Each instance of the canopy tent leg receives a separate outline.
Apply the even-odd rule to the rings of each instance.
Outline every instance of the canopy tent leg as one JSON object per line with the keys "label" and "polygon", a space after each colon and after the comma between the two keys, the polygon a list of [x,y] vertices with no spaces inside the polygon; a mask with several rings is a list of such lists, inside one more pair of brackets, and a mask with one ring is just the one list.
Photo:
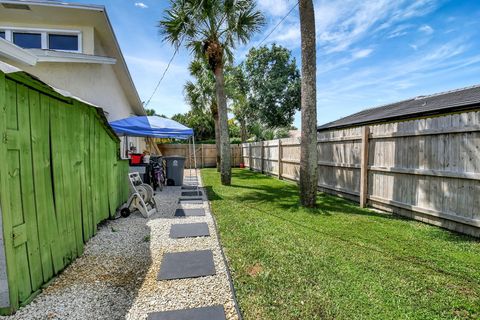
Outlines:
{"label": "canopy tent leg", "polygon": [[195,135],[192,136],[193,146],[193,151],[194,161],[195,175],[198,178],[197,164],[196,153],[195,139]]}
{"label": "canopy tent leg", "polygon": [[188,158],[187,156],[189,167],[189,177],[190,179],[188,180],[192,181],[191,176],[191,148],[190,150],[191,146],[191,136],[188,140]]}
{"label": "canopy tent leg", "polygon": [[[197,195],[199,194],[198,175],[197,167],[196,154],[195,137],[193,134],[191,138],[192,139],[193,157],[194,163],[195,175],[197,183],[195,187],[195,189],[197,193]],[[190,168],[190,173],[192,172],[191,163],[192,157],[189,158]],[[189,141],[190,143],[190,140]]]}

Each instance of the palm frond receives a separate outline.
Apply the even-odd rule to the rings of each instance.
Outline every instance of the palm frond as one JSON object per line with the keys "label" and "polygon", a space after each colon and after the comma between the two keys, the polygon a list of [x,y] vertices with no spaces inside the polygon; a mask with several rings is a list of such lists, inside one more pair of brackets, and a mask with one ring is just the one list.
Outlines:
{"label": "palm frond", "polygon": [[225,59],[233,61],[233,55],[230,53],[237,43],[246,44],[255,31],[256,33],[264,24],[265,20],[261,12],[256,9],[255,0],[170,0],[171,6],[166,10],[163,18],[158,25],[164,40],[178,47],[184,41],[186,47],[198,58],[204,58],[205,44],[210,40],[222,45]]}

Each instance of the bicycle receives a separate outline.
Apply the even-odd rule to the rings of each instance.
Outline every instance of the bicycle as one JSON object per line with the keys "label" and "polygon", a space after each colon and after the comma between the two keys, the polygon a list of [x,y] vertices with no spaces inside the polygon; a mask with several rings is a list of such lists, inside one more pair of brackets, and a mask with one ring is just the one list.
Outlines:
{"label": "bicycle", "polygon": [[151,173],[152,188],[156,191],[158,187],[161,191],[163,191],[163,188],[166,184],[166,161],[159,157],[157,158],[151,158],[150,163],[152,168]]}

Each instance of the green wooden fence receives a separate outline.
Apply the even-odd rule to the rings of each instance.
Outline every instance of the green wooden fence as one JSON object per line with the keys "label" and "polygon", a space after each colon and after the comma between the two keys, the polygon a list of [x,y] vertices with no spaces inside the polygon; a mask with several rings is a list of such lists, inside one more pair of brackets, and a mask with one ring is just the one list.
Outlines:
{"label": "green wooden fence", "polygon": [[116,208],[128,198],[128,186],[126,182],[128,163],[118,159],[119,141],[108,125],[102,111],[79,101],[60,95],[44,84],[25,73],[4,74],[0,72],[0,194],[0,205],[3,222],[4,251],[8,281],[9,306],[1,309],[1,313],[12,313],[20,306],[29,302],[39,291],[42,285],[51,279],[83,252],[84,243],[95,234],[98,223],[114,215]]}

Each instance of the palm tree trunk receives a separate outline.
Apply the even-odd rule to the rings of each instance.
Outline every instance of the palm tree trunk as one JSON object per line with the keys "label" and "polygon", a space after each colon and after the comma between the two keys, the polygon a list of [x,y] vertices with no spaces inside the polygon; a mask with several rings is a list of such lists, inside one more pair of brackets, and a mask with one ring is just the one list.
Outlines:
{"label": "palm tree trunk", "polygon": [[219,125],[218,108],[214,114],[215,134],[216,157],[216,164],[217,172],[220,172],[221,166],[221,158],[220,153],[221,155],[220,144],[220,134]]}
{"label": "palm tree trunk", "polygon": [[218,108],[219,122],[220,147],[221,177],[221,183],[224,185],[231,185],[231,151],[229,135],[228,128],[228,119],[225,89],[223,69],[223,65],[221,64],[215,68],[214,72],[216,83],[217,104]]}
{"label": "palm tree trunk", "polygon": [[316,53],[315,18],[312,0],[299,0],[301,39],[302,76],[301,87],[301,128],[300,181],[300,196],[301,204],[306,207],[313,207],[316,205],[317,183],[317,123],[316,100]]}

